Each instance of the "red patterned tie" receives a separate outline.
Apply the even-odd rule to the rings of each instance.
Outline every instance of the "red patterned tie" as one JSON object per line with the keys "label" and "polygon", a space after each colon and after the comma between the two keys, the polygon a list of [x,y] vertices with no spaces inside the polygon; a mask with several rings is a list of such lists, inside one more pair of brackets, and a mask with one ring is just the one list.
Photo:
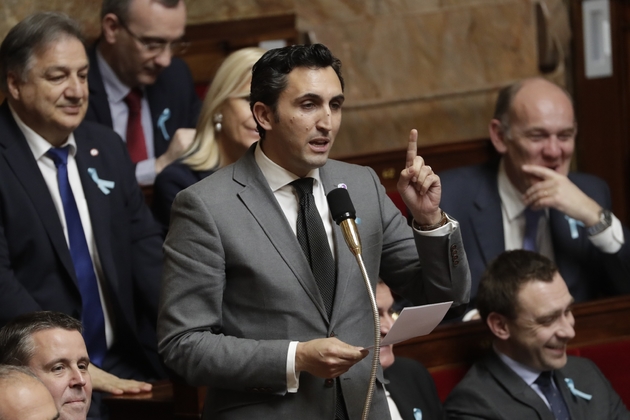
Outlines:
{"label": "red patterned tie", "polygon": [[148,158],[144,134],[141,122],[141,107],[142,91],[138,88],[133,88],[125,98],[124,100],[129,109],[128,120],[126,135],[126,143],[131,159],[134,164],[147,159]]}

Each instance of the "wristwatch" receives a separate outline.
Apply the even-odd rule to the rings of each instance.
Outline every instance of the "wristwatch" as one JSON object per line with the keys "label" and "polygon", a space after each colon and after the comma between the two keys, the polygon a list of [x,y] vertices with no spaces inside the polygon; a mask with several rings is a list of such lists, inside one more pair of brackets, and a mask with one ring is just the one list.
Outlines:
{"label": "wristwatch", "polygon": [[600,214],[600,219],[598,223],[586,229],[589,236],[593,236],[598,234],[602,232],[606,229],[611,226],[612,222],[612,215],[611,210],[603,209]]}

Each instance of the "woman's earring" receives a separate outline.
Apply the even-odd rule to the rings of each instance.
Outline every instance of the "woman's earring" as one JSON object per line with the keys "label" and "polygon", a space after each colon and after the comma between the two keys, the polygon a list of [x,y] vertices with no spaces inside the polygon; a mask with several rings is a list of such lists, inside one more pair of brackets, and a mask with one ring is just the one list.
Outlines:
{"label": "woman's earring", "polygon": [[213,115],[214,128],[217,133],[221,132],[222,128],[222,121],[223,117],[221,113],[217,113]]}

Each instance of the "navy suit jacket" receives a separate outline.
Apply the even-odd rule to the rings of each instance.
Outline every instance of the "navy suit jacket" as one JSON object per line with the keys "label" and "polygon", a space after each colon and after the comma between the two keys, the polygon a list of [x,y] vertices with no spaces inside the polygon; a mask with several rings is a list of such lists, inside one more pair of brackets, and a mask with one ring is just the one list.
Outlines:
{"label": "navy suit jacket", "polygon": [[445,419],[445,413],[438,395],[436,387],[432,377],[425,367],[417,361],[402,357],[396,357],[394,364],[384,370],[384,378],[390,382],[385,385],[395,403],[400,413],[403,420],[415,420],[414,413],[414,409],[420,409],[423,420],[430,420]]}
{"label": "navy suit jacket", "polygon": [[[146,86],[146,93],[149,104],[153,124],[155,157],[159,157],[167,150],[170,140],[178,128],[195,128],[201,107],[201,102],[195,91],[192,76],[185,62],[174,56],[171,65],[163,70],[154,84]],[[94,121],[112,128],[113,124],[107,96],[100,71],[98,67],[95,48],[91,48],[88,52],[90,66],[88,75],[89,93],[89,105],[85,119],[89,121]],[[167,109],[171,116],[164,121],[167,137],[165,137],[162,129],[158,124],[160,117]]]}
{"label": "navy suit jacket", "polygon": [[[444,211],[459,221],[472,276],[471,303],[473,307],[480,279],[487,265],[505,250],[501,204],[497,180],[498,162],[492,162],[487,164],[454,169],[440,174],[443,189],[441,205]],[[570,291],[576,302],[590,300],[602,295],[610,295],[630,293],[630,231],[624,227],[625,243],[619,252],[612,254],[603,253],[593,246],[583,226],[578,226],[578,238],[572,238],[569,223],[564,214],[551,208],[549,214],[551,233],[556,264]],[[579,173],[570,173],[569,178],[576,186],[606,209],[611,209],[611,200],[608,186],[603,180],[590,175]]]}
{"label": "navy suit jacket", "polygon": [[[526,420],[554,420],[555,418],[541,397],[520,377],[499,358],[496,353],[492,352],[488,357],[474,364],[464,378],[453,390],[444,404],[449,419]],[[619,420],[630,420],[630,414],[608,381],[594,363],[587,359],[569,356],[566,365],[561,369],[555,371],[556,384],[563,396],[572,420],[590,420],[594,419]],[[572,394],[565,380],[572,379],[575,389],[593,396],[590,400]]]}
{"label": "navy suit jacket", "polygon": [[152,210],[155,217],[162,226],[165,235],[168,230],[170,219],[171,208],[176,195],[181,191],[212,174],[214,170],[200,171],[196,171],[180,161],[176,161],[169,165],[161,172],[157,176],[153,188],[153,193]]}
{"label": "navy suit jacket", "polygon": [[[120,137],[105,127],[85,121],[74,131],[77,147],[76,161],[89,211],[95,242],[103,272],[105,292],[113,316],[116,347],[124,360],[132,362],[149,377],[162,376],[163,371],[156,353],[155,329],[162,262],[160,229],[144,203],[144,199],[135,179],[133,167]],[[73,264],[60,220],[48,188],[26,140],[12,116],[6,102],[0,108],[0,230],[0,326],[18,315],[33,311],[44,310],[59,311],[81,319],[82,305]],[[113,181],[115,185],[106,196],[88,173],[88,168],[94,168],[100,179]]]}

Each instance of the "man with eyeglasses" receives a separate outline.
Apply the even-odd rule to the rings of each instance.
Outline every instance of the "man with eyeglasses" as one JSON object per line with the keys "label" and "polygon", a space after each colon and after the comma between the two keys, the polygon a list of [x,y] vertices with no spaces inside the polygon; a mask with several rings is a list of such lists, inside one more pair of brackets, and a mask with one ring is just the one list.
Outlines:
{"label": "man with eyeglasses", "polygon": [[136,167],[136,178],[141,185],[152,185],[157,173],[180,156],[192,141],[201,103],[195,91],[190,71],[184,62],[175,56],[184,52],[189,45],[184,39],[186,20],[186,8],[183,0],[104,0],[101,9],[102,33],[95,47],[89,51],[90,67],[88,79],[90,96],[86,119],[112,127],[126,142],[132,160]]}

